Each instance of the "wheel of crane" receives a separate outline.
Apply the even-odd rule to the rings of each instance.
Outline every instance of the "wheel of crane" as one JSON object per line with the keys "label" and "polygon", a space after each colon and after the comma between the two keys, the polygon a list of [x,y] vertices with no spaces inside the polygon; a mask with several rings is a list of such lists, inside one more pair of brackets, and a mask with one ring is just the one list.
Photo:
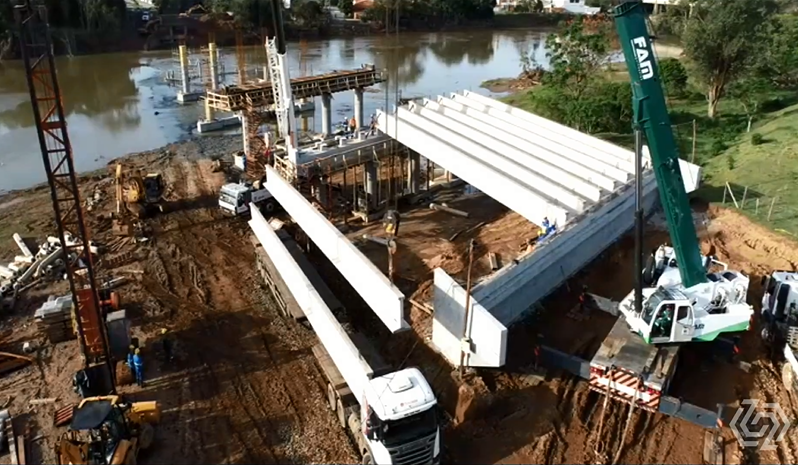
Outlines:
{"label": "wheel of crane", "polygon": [[782,363],[782,380],[785,387],[788,391],[792,391],[794,388],[794,382],[795,376],[793,370],[791,366],[788,362]]}
{"label": "wheel of crane", "polygon": [[335,390],[332,385],[328,382],[327,387],[328,406],[332,411],[336,411],[337,401],[337,394]]}
{"label": "wheel of crane", "polygon": [[347,424],[347,419],[346,410],[344,406],[341,398],[339,397],[336,403],[336,413],[340,424],[342,428],[346,428]]}
{"label": "wheel of crane", "polygon": [[145,450],[152,446],[154,439],[154,428],[151,424],[147,423],[142,423],[140,427],[138,439],[139,441],[139,446],[141,450]]}

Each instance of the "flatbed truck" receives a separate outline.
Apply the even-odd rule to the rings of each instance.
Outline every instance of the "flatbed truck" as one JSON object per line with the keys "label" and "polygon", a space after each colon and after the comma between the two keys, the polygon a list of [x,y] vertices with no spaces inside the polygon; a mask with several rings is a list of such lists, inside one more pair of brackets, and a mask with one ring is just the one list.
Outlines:
{"label": "flatbed truck", "polygon": [[[440,417],[434,392],[418,368],[406,368],[396,371],[382,359],[364,335],[340,324],[333,314],[332,309],[345,309],[315,270],[292,237],[280,229],[276,231],[257,210],[253,209],[253,217],[250,223],[253,229],[252,242],[256,250],[257,266],[267,288],[273,295],[284,317],[309,324],[320,339],[312,351],[326,380],[326,394],[328,406],[334,413],[340,425],[349,433],[361,455],[363,464],[439,464],[441,455]],[[324,309],[317,307],[308,312],[303,309],[304,295],[311,288],[324,303]],[[302,277],[297,279],[296,272],[302,273]]]}

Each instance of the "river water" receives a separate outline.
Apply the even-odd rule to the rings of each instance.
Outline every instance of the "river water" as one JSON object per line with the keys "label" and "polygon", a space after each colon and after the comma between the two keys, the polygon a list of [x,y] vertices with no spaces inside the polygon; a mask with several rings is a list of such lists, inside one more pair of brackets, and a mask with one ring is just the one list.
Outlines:
{"label": "river water", "polygon": [[[181,106],[176,101],[176,87],[165,78],[169,71],[177,71],[177,60],[172,51],[160,51],[57,58],[56,62],[76,168],[80,172],[102,167],[112,159],[129,153],[150,150],[194,135],[197,119],[204,117],[204,107],[198,103]],[[479,85],[487,79],[516,76],[520,71],[520,55],[530,52],[541,65],[547,65],[545,42],[548,32],[541,30],[516,30],[498,31],[480,30],[468,32],[427,33],[345,38],[320,41],[289,43],[288,51],[291,76],[295,77],[360,67],[363,63],[372,63],[389,73],[389,81],[366,92],[364,101],[366,118],[380,108],[391,107],[396,100],[396,82],[402,97],[435,96],[465,89],[490,94]],[[0,192],[28,187],[45,179],[25,78],[20,62],[0,64]],[[249,80],[262,76],[266,55],[263,47],[249,47],[242,53]],[[238,82],[236,48],[222,49],[221,74],[227,84]],[[333,96],[334,123],[352,116],[353,94],[349,92]],[[202,66],[196,66],[192,78],[192,90],[203,90],[208,73],[201,73]],[[314,116],[308,119],[309,128],[320,129],[320,103]],[[189,58],[194,62],[204,55],[197,49]]]}
{"label": "river water", "polygon": [[[57,65],[76,169],[83,172],[101,167],[114,158],[128,153],[149,150],[192,136],[197,119],[205,114],[201,104],[177,105],[176,89],[164,79],[164,72],[177,69],[177,61],[172,52],[160,51],[57,58]],[[355,68],[366,63],[373,63],[389,72],[391,78],[397,78],[401,96],[431,96],[464,89],[479,90],[480,83],[491,78],[516,75],[520,72],[519,58],[522,51],[533,50],[538,60],[545,63],[545,31],[514,30],[419,34],[346,38],[289,44],[288,53],[292,77]],[[28,187],[45,179],[25,78],[20,62],[0,64],[0,192]],[[365,97],[366,116],[385,106],[387,87],[391,106],[395,100],[395,83],[387,83],[371,90]],[[251,78],[262,71],[266,56],[262,47],[250,47],[245,50],[245,66]],[[334,95],[334,123],[351,116],[353,104],[352,92]],[[237,57],[234,49],[223,49],[222,68],[227,83],[237,82]],[[309,122],[311,127],[320,128],[320,105]],[[193,89],[203,89],[202,76],[192,76]],[[202,55],[197,50],[191,59],[195,61]]]}

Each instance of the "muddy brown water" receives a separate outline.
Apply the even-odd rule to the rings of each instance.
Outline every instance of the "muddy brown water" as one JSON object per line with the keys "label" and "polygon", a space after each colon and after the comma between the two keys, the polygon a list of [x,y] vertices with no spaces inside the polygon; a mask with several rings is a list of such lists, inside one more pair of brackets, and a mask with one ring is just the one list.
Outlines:
{"label": "muddy brown water", "polygon": [[[196,120],[204,114],[201,104],[181,106],[176,103],[176,88],[163,79],[168,71],[177,69],[177,57],[168,51],[57,58],[57,65],[77,171],[86,171],[101,167],[113,158],[133,152],[150,150],[193,135]],[[538,62],[546,63],[545,39],[548,33],[541,30],[480,31],[469,32],[402,34],[398,37],[381,35],[289,44],[288,51],[292,76],[318,74],[335,70],[356,68],[365,63],[374,63],[381,69],[387,70],[394,83],[381,85],[365,95],[365,117],[386,105],[386,86],[389,90],[390,107],[396,99],[396,81],[401,97],[434,96],[465,89],[485,91],[479,88],[482,81],[498,77],[517,75],[520,70],[519,59],[521,51],[532,50]],[[19,62],[6,62],[0,66],[0,192],[28,187],[45,179],[23,68]],[[266,59],[263,47],[249,47],[246,51],[245,67],[251,80],[262,73]],[[235,49],[222,49],[220,72],[225,83],[232,84],[238,81]],[[351,92],[334,96],[334,123],[351,116],[353,99]],[[192,77],[192,91],[203,90],[208,73],[200,77],[198,66]],[[307,120],[308,129],[320,129],[320,109]],[[189,59],[195,63],[203,54],[196,50]]]}

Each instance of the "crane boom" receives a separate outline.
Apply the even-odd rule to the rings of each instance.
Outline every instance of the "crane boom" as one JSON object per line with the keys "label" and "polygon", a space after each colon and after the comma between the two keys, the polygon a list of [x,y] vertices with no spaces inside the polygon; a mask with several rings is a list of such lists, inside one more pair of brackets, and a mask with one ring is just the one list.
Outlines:
{"label": "crane boom", "polygon": [[23,0],[15,9],[21,49],[40,148],[51,194],[55,217],[76,316],[75,321],[85,369],[92,368],[94,373],[100,373],[100,378],[94,378],[94,383],[108,388],[111,393],[115,392],[115,374],[111,366],[111,358],[105,321],[102,314],[90,249],[90,241],[85,223],[64,110],[58,82],[46,7],[42,5],[32,5],[31,0]]}
{"label": "crane boom", "polygon": [[705,268],[702,262],[697,236],[688,199],[679,166],[679,153],[667,108],[658,67],[647,27],[645,10],[641,1],[636,0],[623,3],[614,8],[613,15],[632,85],[635,119],[635,123],[646,135],[661,201],[666,217],[670,236],[674,249],[683,286],[688,288],[707,281]]}
{"label": "crane boom", "polygon": [[295,164],[297,147],[296,122],[290,77],[286,60],[286,41],[282,13],[283,5],[287,10],[291,4],[291,0],[272,0],[272,7],[274,19],[274,36],[267,39],[267,50],[270,75],[275,104],[275,109],[280,135],[284,138],[289,159]]}

